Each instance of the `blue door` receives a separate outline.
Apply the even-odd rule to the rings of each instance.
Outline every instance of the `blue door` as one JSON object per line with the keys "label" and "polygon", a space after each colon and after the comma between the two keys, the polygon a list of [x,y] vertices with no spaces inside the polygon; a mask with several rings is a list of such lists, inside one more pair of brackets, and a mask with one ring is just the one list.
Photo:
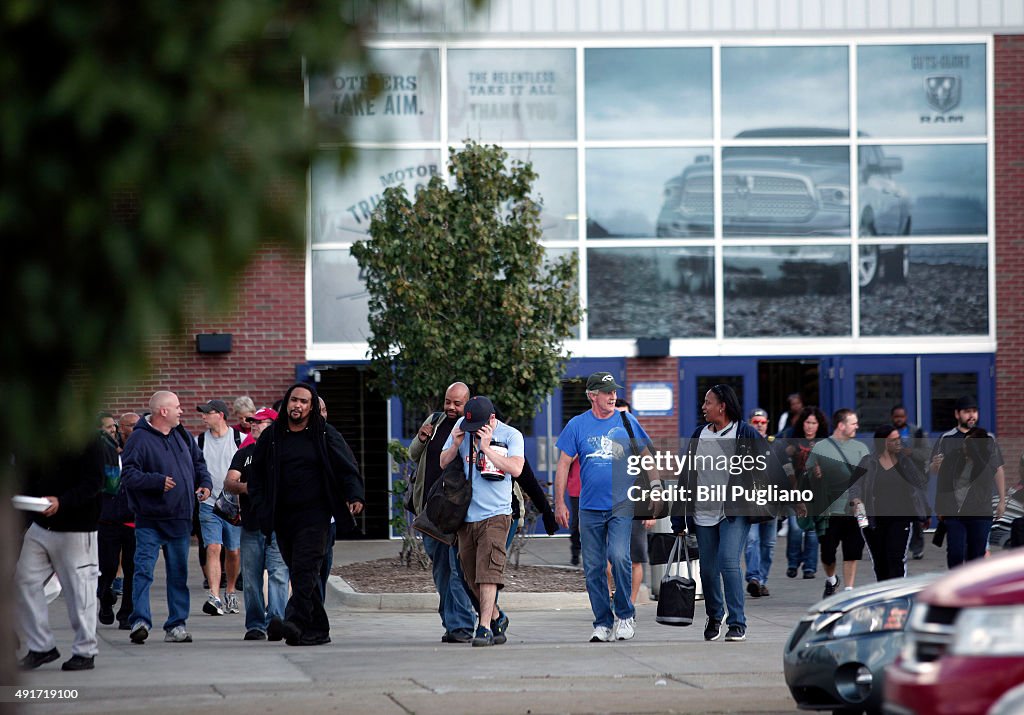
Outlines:
{"label": "blue door", "polygon": [[681,436],[690,436],[697,426],[704,423],[701,410],[705,394],[710,387],[716,384],[727,384],[735,390],[742,406],[744,420],[757,405],[758,393],[757,366],[757,358],[682,358],[680,362],[680,379],[681,391],[679,424]]}
{"label": "blue door", "polygon": [[922,406],[921,427],[934,437],[955,426],[954,407],[956,400],[962,396],[975,396],[979,405],[979,425],[989,430],[995,430],[994,377],[994,356],[990,354],[945,356],[922,356],[921,361],[921,386]]}
{"label": "blue door", "polygon": [[877,356],[873,357],[834,358],[835,373],[838,378],[835,382],[835,401],[833,409],[846,408],[854,409],[857,413],[860,425],[859,438],[868,440],[877,428],[890,422],[892,408],[902,404],[907,410],[909,422],[918,423],[917,405],[916,360],[913,356],[904,357]]}

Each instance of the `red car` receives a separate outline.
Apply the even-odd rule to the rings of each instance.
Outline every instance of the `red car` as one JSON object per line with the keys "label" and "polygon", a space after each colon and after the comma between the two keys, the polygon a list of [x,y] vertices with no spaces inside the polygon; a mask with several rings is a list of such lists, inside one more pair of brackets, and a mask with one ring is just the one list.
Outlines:
{"label": "red car", "polygon": [[920,715],[985,714],[1008,691],[1024,682],[1024,553],[1023,549],[959,567],[929,587],[918,596],[902,652],[895,663],[886,670],[884,712],[896,715]]}

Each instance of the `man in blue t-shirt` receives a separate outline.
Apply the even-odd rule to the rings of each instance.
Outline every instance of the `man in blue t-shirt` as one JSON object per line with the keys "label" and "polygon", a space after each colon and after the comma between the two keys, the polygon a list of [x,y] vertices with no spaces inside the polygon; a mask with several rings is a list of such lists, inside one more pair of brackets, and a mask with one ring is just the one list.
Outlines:
{"label": "man in blue t-shirt", "polygon": [[[609,372],[596,372],[587,379],[586,393],[592,409],[571,419],[555,444],[561,452],[557,466],[555,485],[556,520],[564,527],[568,527],[569,513],[564,497],[569,469],[574,457],[579,457],[581,484],[579,522],[582,552],[587,588],[594,616],[592,642],[631,639],[635,632],[635,609],[630,600],[631,585],[630,537],[635,504],[627,498],[627,491],[635,480],[627,475],[627,459],[631,452],[630,436],[623,420],[628,420],[634,437],[641,451],[651,452],[650,439],[633,415],[615,410],[616,390],[621,389]],[[616,590],[614,612],[609,604],[605,566],[610,561]],[[651,486],[661,486],[655,480]]]}
{"label": "man in blue t-shirt", "polygon": [[472,479],[472,498],[464,523],[458,532],[459,557],[463,569],[465,583],[471,588],[479,603],[479,623],[472,646],[487,646],[504,643],[506,638],[504,633],[495,636],[490,627],[495,610],[495,601],[498,589],[504,585],[505,545],[511,523],[512,479],[519,477],[524,465],[524,440],[520,431],[496,419],[494,406],[489,398],[477,395],[466,403],[463,417],[455,424],[440,456],[441,469],[459,457]]}

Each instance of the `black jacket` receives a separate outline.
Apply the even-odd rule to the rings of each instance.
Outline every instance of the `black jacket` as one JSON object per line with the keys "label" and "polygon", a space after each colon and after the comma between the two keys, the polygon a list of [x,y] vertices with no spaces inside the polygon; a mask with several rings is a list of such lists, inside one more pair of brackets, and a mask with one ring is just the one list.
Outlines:
{"label": "black jacket", "polygon": [[273,533],[282,472],[288,468],[280,462],[280,441],[289,425],[287,406],[292,391],[299,386],[312,392],[312,406],[308,426],[313,432],[323,474],[325,491],[328,496],[330,510],[335,519],[338,534],[342,535],[356,531],[356,523],[348,508],[348,502],[364,502],[364,487],[353,453],[340,433],[319,415],[318,397],[313,386],[302,383],[293,386],[286,392],[278,418],[272,426],[264,431],[257,442],[247,481],[249,497],[261,531],[268,536]]}
{"label": "black jacket", "polygon": [[104,454],[100,438],[96,436],[82,449],[59,457],[55,462],[46,466],[29,467],[25,476],[23,491],[25,495],[38,497],[55,496],[59,501],[58,512],[52,516],[46,517],[39,513],[31,513],[31,520],[45,529],[60,532],[87,532],[96,531],[100,512],[100,492],[104,478]]}

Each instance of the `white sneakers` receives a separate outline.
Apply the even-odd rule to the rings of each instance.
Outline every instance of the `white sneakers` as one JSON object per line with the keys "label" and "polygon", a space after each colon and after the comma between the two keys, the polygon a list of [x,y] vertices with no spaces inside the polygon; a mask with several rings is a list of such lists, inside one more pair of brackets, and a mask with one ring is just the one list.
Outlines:
{"label": "white sneakers", "polygon": [[628,640],[633,638],[635,634],[635,618],[632,617],[627,619],[620,619],[616,624],[614,631],[614,636],[616,640]]}
{"label": "white sneakers", "polygon": [[229,614],[238,614],[240,611],[238,595],[234,592],[230,592],[226,594],[224,602],[224,610]]}
{"label": "white sneakers", "polygon": [[613,628],[599,626],[595,628],[589,642],[595,643],[598,642],[610,642],[616,640],[629,640],[633,638],[635,634],[635,618],[632,617],[627,619],[621,619],[617,620]]}

